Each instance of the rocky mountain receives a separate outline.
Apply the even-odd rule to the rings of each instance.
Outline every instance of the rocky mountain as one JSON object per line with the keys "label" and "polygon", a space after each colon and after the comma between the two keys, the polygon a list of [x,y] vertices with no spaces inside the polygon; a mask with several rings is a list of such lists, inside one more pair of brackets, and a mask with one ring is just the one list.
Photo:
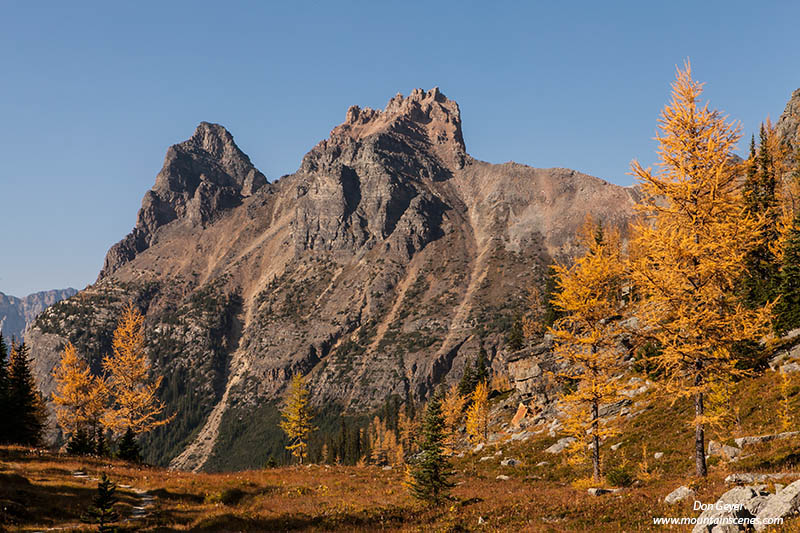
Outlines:
{"label": "rocky mountain", "polygon": [[52,388],[50,372],[65,341],[72,341],[98,368],[123,304],[132,300],[145,314],[148,346],[155,371],[164,376],[162,397],[176,417],[170,425],[153,433],[148,441],[149,459],[184,469],[229,469],[261,464],[271,451],[266,443],[276,431],[276,404],[293,372],[308,373],[314,405],[331,421],[342,415],[370,412],[392,397],[423,400],[437,384],[459,379],[466,362],[484,350],[495,369],[506,370],[506,336],[517,315],[524,310],[528,287],[541,283],[550,264],[573,254],[573,237],[588,212],[608,225],[627,222],[638,192],[566,168],[538,169],[514,163],[492,164],[471,158],[464,144],[459,106],[436,89],[392,97],[384,110],[350,107],[343,123],[305,155],[298,171],[269,184],[222,126],[202,122],[189,140],[171,147],[152,190],[146,193],[133,231],[109,251],[98,282],[42,314],[30,332],[37,377],[46,395]]}
{"label": "rocky mountain", "polygon": [[22,339],[26,329],[43,310],[57,302],[75,295],[78,291],[72,288],[44,291],[31,294],[23,298],[19,298],[0,293],[0,331],[9,342],[13,338]]}

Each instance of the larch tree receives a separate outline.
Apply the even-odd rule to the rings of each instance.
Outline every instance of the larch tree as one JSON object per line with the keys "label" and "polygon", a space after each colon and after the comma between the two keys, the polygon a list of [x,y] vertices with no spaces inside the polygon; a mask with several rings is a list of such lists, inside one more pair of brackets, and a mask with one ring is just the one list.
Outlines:
{"label": "larch tree", "polygon": [[112,405],[105,412],[102,418],[102,424],[120,436],[129,430],[136,435],[145,433],[170,422],[174,417],[163,418],[165,407],[158,397],[158,392],[163,376],[153,379],[150,373],[150,367],[145,347],[143,315],[130,303],[124,310],[113,335],[112,347],[113,353],[103,358],[102,365],[107,377],[107,386]]}
{"label": "larch tree", "polygon": [[458,429],[464,417],[464,411],[468,398],[460,394],[458,385],[453,384],[448,390],[442,401],[442,410],[445,422],[445,436],[444,445],[446,450],[450,452],[454,451],[458,441]]}
{"label": "larch tree", "polygon": [[489,412],[488,399],[488,387],[486,381],[481,381],[476,386],[472,394],[470,404],[466,414],[466,429],[469,436],[474,444],[485,443],[488,439]]}
{"label": "larch tree", "polygon": [[555,266],[559,291],[554,294],[553,303],[562,315],[550,329],[554,339],[556,356],[568,370],[563,376],[575,386],[571,391],[563,396],[560,402],[566,414],[564,425],[566,432],[575,438],[571,449],[574,457],[584,457],[588,444],[591,450],[593,479],[598,482],[601,477],[601,462],[600,451],[601,441],[617,432],[608,420],[599,418],[600,405],[619,401],[621,385],[617,377],[622,371],[621,359],[617,349],[617,342],[622,329],[615,317],[620,313],[623,286],[626,278],[625,265],[621,252],[619,231],[606,231],[588,217],[578,237],[586,252],[570,266]]}
{"label": "larch tree", "polygon": [[286,447],[301,465],[307,454],[308,439],[311,433],[315,429],[312,424],[312,416],[309,404],[309,398],[310,394],[304,377],[300,373],[295,373],[288,387],[281,412],[282,418],[280,426],[290,442]]}
{"label": "larch tree", "polygon": [[68,343],[63,350],[59,364],[53,372],[56,387],[52,394],[58,424],[66,435],[75,437],[80,431],[93,435],[96,433],[105,408],[106,396],[105,384],[103,380],[93,375],[86,361],[80,356],[72,343]]}
{"label": "larch tree", "polygon": [[660,347],[653,360],[662,371],[666,390],[676,397],[692,397],[694,402],[695,455],[696,475],[707,475],[704,428],[707,422],[704,399],[715,379],[723,373],[737,375],[744,372],[736,368],[732,347],[735,343],[759,339],[769,331],[770,306],[750,308],[742,304],[736,293],[736,285],[746,271],[745,257],[761,242],[761,220],[746,210],[737,182],[742,167],[734,161],[732,150],[739,138],[739,126],[727,123],[719,112],[698,104],[703,86],[692,79],[688,61],[672,85],[672,100],[665,108],[660,119],[659,150],[660,170],[645,169],[635,160],[631,169],[640,182],[644,198],[639,206],[644,218],[632,228],[634,235],[631,252],[631,275],[640,300],[636,310],[642,339]]}

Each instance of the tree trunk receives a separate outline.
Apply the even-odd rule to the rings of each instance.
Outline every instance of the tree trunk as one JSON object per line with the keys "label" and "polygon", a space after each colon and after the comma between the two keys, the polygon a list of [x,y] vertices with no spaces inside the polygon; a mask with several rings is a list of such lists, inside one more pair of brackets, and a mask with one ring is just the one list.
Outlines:
{"label": "tree trunk", "polygon": [[598,401],[594,400],[592,403],[592,447],[593,479],[596,481],[600,481],[600,477],[601,473],[600,468],[600,456],[599,447],[600,445],[597,424],[598,426],[599,410]]}
{"label": "tree trunk", "polygon": [[[699,477],[703,477],[707,476],[707,470],[705,454],[704,435],[704,427],[702,423],[695,421],[695,449],[696,475]],[[703,416],[704,412],[703,397],[703,392],[695,392],[695,414],[698,419]]]}

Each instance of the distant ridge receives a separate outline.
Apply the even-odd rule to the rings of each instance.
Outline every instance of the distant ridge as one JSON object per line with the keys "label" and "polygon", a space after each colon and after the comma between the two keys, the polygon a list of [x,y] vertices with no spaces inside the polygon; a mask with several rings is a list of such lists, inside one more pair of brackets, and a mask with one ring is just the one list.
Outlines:
{"label": "distant ridge", "polygon": [[53,304],[77,294],[77,290],[73,288],[42,291],[20,298],[0,293],[0,330],[8,342],[13,337],[21,339],[26,329],[42,311]]}

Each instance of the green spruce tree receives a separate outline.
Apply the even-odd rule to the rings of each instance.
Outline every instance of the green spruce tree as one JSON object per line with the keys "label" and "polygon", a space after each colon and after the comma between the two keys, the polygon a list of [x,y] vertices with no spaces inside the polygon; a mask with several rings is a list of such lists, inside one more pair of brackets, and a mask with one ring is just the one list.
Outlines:
{"label": "green spruce tree", "polygon": [[13,420],[9,433],[9,442],[33,446],[40,442],[44,424],[45,413],[43,407],[43,402],[36,386],[30,369],[29,350],[25,343],[17,345],[12,343],[8,372],[8,404]]}
{"label": "green spruce tree", "polygon": [[8,353],[4,338],[0,332],[0,443],[9,442],[11,427],[11,412],[9,406],[9,387],[8,364]]}
{"label": "green spruce tree", "polygon": [[136,463],[140,463],[142,460],[140,448],[135,435],[131,428],[129,427],[123,436],[119,443],[117,457],[123,460]]}
{"label": "green spruce tree", "polygon": [[118,500],[116,496],[116,485],[110,481],[105,472],[104,472],[98,485],[96,494],[93,500],[92,506],[88,509],[84,517],[84,521],[98,524],[98,531],[101,533],[112,533],[118,530],[111,525],[120,519],[118,513],[113,509]]}
{"label": "green spruce tree", "polygon": [[777,177],[777,169],[768,148],[768,132],[762,123],[758,151],[756,150],[754,138],[751,138],[750,153],[743,188],[745,206],[749,214],[762,219],[761,231],[762,241],[749,252],[745,259],[746,273],[741,283],[741,297],[744,304],[751,308],[757,308],[775,299],[778,293],[780,280],[780,265],[769,245],[780,239],[779,222],[779,205],[776,193]]}
{"label": "green spruce tree", "polygon": [[438,392],[433,395],[428,404],[423,421],[419,442],[420,452],[410,468],[409,490],[412,496],[426,503],[437,505],[443,502],[448,496],[449,490],[453,485],[449,479],[453,474],[452,468],[443,453],[443,443],[445,436],[445,423],[441,403],[441,394]]}
{"label": "green spruce tree", "polygon": [[774,309],[774,323],[776,331],[781,334],[800,326],[800,212],[798,212],[789,231],[785,246],[780,277],[779,291],[780,297]]}

